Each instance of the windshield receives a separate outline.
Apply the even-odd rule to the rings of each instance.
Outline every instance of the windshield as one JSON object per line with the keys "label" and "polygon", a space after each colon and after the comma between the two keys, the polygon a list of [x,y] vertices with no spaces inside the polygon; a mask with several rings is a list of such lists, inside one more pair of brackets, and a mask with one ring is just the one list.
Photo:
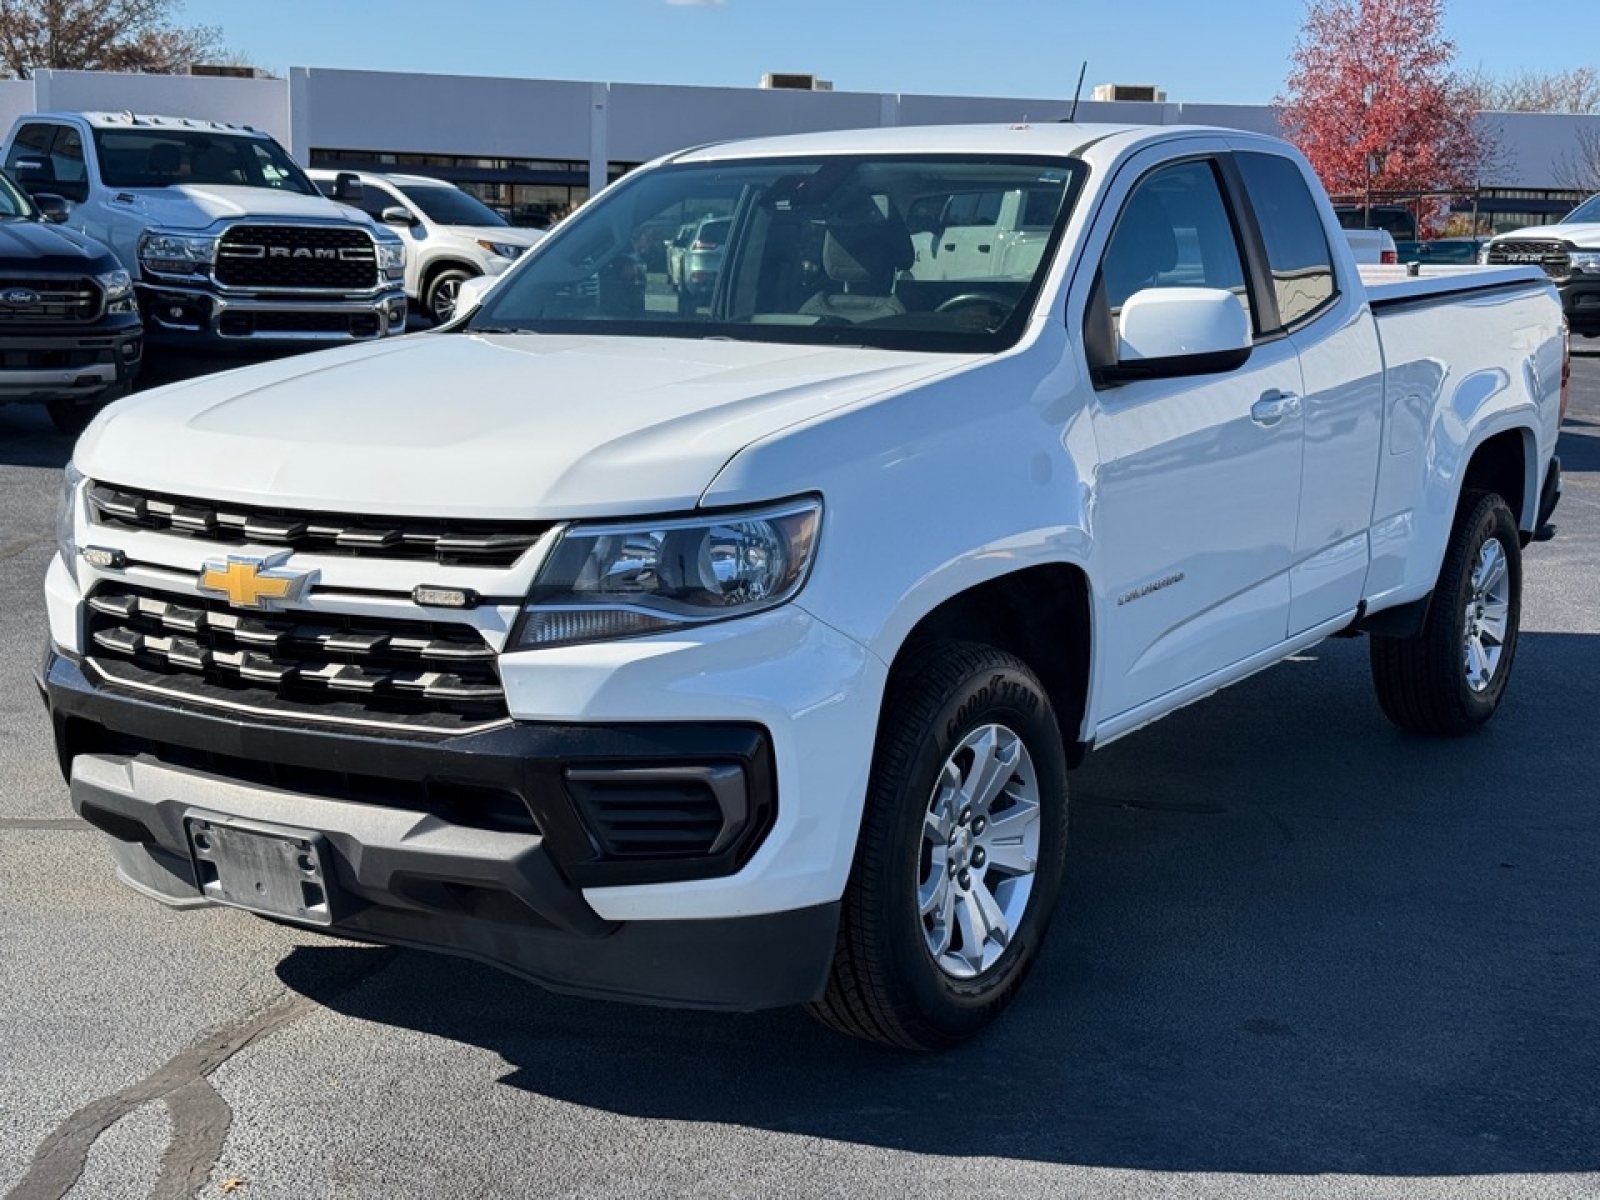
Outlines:
{"label": "windshield", "polygon": [[268,138],[163,128],[95,129],[94,137],[102,175],[106,186],[150,188],[186,184],[262,187],[308,195],[319,194],[308,178],[279,145]]}
{"label": "windshield", "polygon": [[1566,216],[1560,223],[1600,222],[1600,195],[1596,195],[1585,202]]}
{"label": "windshield", "polygon": [[960,157],[839,157],[678,164],[639,173],[596,199],[558,227],[522,267],[494,289],[466,326],[467,331],[622,334],[631,336],[704,337],[960,352],[1000,350],[1020,338],[1085,169],[1072,159]]}
{"label": "windshield", "polygon": [[443,225],[482,226],[505,227],[508,223],[501,216],[474,197],[454,187],[419,185],[397,185],[404,196],[431,220]]}
{"label": "windshield", "polygon": [[15,186],[7,175],[0,173],[0,220],[34,220],[34,211],[31,204],[20,189]]}

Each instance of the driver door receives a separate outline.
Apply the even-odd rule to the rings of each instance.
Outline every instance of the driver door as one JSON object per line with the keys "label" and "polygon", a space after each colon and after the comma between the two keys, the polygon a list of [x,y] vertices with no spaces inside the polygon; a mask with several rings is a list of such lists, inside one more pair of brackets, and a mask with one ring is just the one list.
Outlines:
{"label": "driver door", "polygon": [[[1232,371],[1181,378],[1149,379],[1098,388],[1091,406],[1100,459],[1095,502],[1094,534],[1101,607],[1098,711],[1102,720],[1124,714],[1272,648],[1286,639],[1301,476],[1300,362],[1288,338],[1257,336],[1247,363]],[[1097,269],[1086,321],[1115,322],[1127,297],[1146,288],[1199,287],[1226,289],[1239,297],[1259,329],[1235,217],[1218,158],[1204,154],[1172,163],[1170,146],[1150,157],[1158,161],[1141,172],[1137,158]]]}

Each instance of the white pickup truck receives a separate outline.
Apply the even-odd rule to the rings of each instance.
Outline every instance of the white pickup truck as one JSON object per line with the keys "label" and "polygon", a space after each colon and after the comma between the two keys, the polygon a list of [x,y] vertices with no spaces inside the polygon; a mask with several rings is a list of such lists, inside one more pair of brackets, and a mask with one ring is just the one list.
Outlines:
{"label": "white pickup truck", "polygon": [[1493,265],[1520,264],[1536,265],[1556,281],[1571,331],[1586,337],[1600,337],[1600,196],[1595,194],[1554,225],[1523,228],[1494,237],[1480,252],[1480,262]]}
{"label": "white pickup truck", "polygon": [[[1305,161],[1279,140],[1217,129],[1056,125],[838,132],[698,148],[632,173],[557,229],[443,330],[189,382],[120,401],[89,426],[64,480],[57,556],[45,581],[51,642],[41,676],[76,811],[107,833],[123,879],[169,905],[227,904],[345,936],[469,955],[570,993],[736,1010],[804,1002],[834,1028],[905,1047],[937,1048],[976,1031],[1006,1006],[1038,952],[1063,878],[1068,772],[1091,750],[1332,635],[1370,634],[1377,697],[1396,724],[1425,734],[1465,734],[1489,720],[1504,696],[1517,648],[1523,547],[1550,529],[1567,364],[1562,315],[1549,279],[1527,267],[1360,274]],[[975,247],[961,276],[919,258],[907,218],[980,193],[1025,195],[1050,230],[1039,253],[1000,260]],[[686,310],[624,273],[642,236],[707,210],[731,213],[727,253],[709,300]]]}
{"label": "white pickup truck", "polygon": [[217,122],[126,113],[30,113],[17,119],[0,150],[6,168],[30,194],[59,196],[70,204],[64,224],[108,245],[134,280],[149,344],[233,352],[337,345],[404,332],[407,306],[403,285],[405,248],[398,236],[355,209],[325,198],[278,143],[262,131]]}

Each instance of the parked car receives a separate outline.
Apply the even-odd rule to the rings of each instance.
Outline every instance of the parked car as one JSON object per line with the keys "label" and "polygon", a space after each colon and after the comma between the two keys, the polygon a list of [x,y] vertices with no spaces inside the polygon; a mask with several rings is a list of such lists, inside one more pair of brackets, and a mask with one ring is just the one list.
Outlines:
{"label": "parked car", "polygon": [[1395,240],[1416,240],[1418,235],[1417,221],[1410,209],[1402,205],[1373,205],[1370,209],[1360,206],[1340,205],[1334,209],[1341,227],[1351,230],[1368,229],[1379,229],[1388,231]]}
{"label": "parked car", "polygon": [[1481,248],[1488,243],[1489,238],[1464,236],[1439,238],[1426,241],[1397,241],[1396,246],[1397,257],[1400,262],[1416,262],[1440,265],[1472,265],[1478,262]]}
{"label": "parked car", "polygon": [[689,244],[693,241],[699,221],[680,223],[673,237],[667,240],[664,247],[666,258],[665,272],[668,286],[676,291],[682,287],[682,263]]}
{"label": "parked car", "polygon": [[1571,330],[1586,337],[1600,336],[1600,194],[1586,200],[1555,225],[1519,229],[1493,238],[1481,253],[1481,261],[1491,264],[1529,264],[1538,266],[1556,282]]}
{"label": "parked car", "polygon": [[58,194],[71,203],[67,225],[107,244],[133,278],[149,342],[243,352],[254,348],[330,346],[381,337],[404,329],[404,248],[398,236],[351,209],[324,198],[283,148],[264,132],[224,123],[124,113],[30,113],[17,119],[4,143],[4,164],[30,194]]}
{"label": "parked car", "polygon": [[1396,241],[1385,229],[1347,229],[1343,233],[1357,264],[1393,264],[1399,261]]}
{"label": "parked car", "polygon": [[[1359,270],[1307,161],[1286,142],[1234,129],[1052,124],[846,130],[709,146],[633,172],[588,203],[442,332],[195,380],[118,403],[88,429],[63,480],[59,549],[44,580],[51,644],[40,668],[74,810],[108,835],[122,879],[177,906],[229,905],[340,937],[432,948],[499,965],[568,993],[733,1011],[805,1002],[834,1029],[902,1047],[936,1049],[979,1031],[1012,1001],[1045,939],[1067,870],[1067,773],[1093,750],[1334,635],[1369,635],[1376,697],[1393,723],[1418,734],[1463,735],[1493,719],[1517,657],[1524,545],[1546,536],[1562,484],[1555,450],[1568,369],[1562,313],[1551,280],[1531,268]],[[719,199],[736,206],[708,303],[680,313],[605,285],[660,220]],[[1017,194],[1054,218],[1036,252],[923,266],[907,216],[973,192]],[[964,214],[973,248],[997,244],[1001,203]]]}
{"label": "parked car", "polygon": [[725,254],[725,245],[732,222],[730,217],[706,216],[699,221],[681,256],[677,285],[681,302],[690,307],[708,300],[715,285]]}
{"label": "parked car", "polygon": [[31,200],[6,173],[0,172],[0,403],[43,403],[58,430],[78,434],[102,405],[129,393],[141,361],[142,330],[131,277],[106,245],[61,225],[68,212],[65,200],[45,193]]}
{"label": "parked car", "polygon": [[[475,197],[446,181],[421,176],[352,172],[362,186],[356,205],[371,217],[396,231],[406,246],[405,290],[409,300],[435,324],[447,323],[455,311],[456,294],[462,281],[478,275],[497,275],[540,240],[544,232],[515,227]],[[315,168],[307,173],[324,195],[334,196],[341,172]]]}

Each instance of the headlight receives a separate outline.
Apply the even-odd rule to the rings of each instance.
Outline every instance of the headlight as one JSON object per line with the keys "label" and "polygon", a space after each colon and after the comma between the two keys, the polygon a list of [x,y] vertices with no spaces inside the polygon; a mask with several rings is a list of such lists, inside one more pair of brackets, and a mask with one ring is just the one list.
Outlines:
{"label": "headlight", "polygon": [[1478,249],[1476,260],[1479,265],[1486,265],[1489,263],[1490,245],[1486,243]]}
{"label": "headlight", "polygon": [[376,260],[380,271],[390,278],[398,278],[403,275],[405,263],[405,248],[403,243],[397,240],[376,242]]}
{"label": "headlight", "polygon": [[626,525],[576,525],[565,532],[535,579],[512,648],[536,648],[637,636],[751,614],[784,604],[801,589],[812,562],[820,522],[821,502],[813,499],[758,510]]}
{"label": "headlight", "polygon": [[130,274],[124,270],[115,270],[99,274],[95,278],[104,291],[107,312],[113,314],[136,312],[137,308]]}
{"label": "headlight", "polygon": [[75,539],[75,521],[78,495],[85,478],[70,460],[65,467],[59,491],[55,519],[55,534],[58,550],[69,572],[76,578],[76,565],[78,549]]}
{"label": "headlight", "polygon": [[512,260],[516,259],[525,251],[526,247],[514,244],[496,242],[490,240],[478,239],[477,243],[481,248],[494,255]]}
{"label": "headlight", "polygon": [[1600,251],[1574,251],[1569,254],[1570,268],[1576,271],[1593,272],[1600,272]]}
{"label": "headlight", "polygon": [[217,238],[151,231],[141,235],[138,246],[138,254],[141,264],[152,272],[167,274],[202,274],[215,260]]}

